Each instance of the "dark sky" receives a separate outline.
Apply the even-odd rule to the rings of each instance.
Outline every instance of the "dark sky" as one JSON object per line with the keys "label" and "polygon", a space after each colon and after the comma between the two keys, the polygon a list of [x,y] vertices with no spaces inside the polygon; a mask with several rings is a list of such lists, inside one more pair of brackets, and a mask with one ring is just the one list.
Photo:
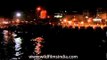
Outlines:
{"label": "dark sky", "polygon": [[13,11],[22,10],[26,10],[35,8],[35,6],[40,5],[44,6],[46,8],[49,10],[55,11],[54,10],[69,8],[74,9],[79,9],[77,10],[82,9],[91,8],[91,9],[99,7],[103,7],[107,8],[107,1],[105,0],[0,0],[0,15],[8,15],[12,13]]}
{"label": "dark sky", "polygon": [[[99,7],[97,8],[102,7],[107,7],[107,0],[45,0],[46,4],[44,4],[51,8],[56,8],[56,7],[59,8],[73,8],[76,9],[74,8],[79,9],[91,8],[95,8]],[[51,6],[52,6],[53,7],[51,7]]]}
{"label": "dark sky", "polygon": [[6,16],[10,15],[15,11],[22,11],[31,9],[37,5],[37,1],[35,0],[0,0],[0,16],[3,16],[1,15]]}

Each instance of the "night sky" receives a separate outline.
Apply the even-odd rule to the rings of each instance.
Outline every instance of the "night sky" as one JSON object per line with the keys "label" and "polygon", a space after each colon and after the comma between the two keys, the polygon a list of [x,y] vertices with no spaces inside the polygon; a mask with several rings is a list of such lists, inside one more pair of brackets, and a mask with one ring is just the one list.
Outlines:
{"label": "night sky", "polygon": [[20,10],[24,11],[25,10],[34,9],[36,6],[41,5],[45,7],[47,9],[52,11],[56,10],[60,9],[58,10],[63,9],[78,9],[76,10],[83,9],[92,9],[101,7],[106,8],[107,8],[107,1],[105,0],[0,0],[0,8],[1,6],[0,10],[0,14],[1,16],[4,15],[9,15],[14,11]]}

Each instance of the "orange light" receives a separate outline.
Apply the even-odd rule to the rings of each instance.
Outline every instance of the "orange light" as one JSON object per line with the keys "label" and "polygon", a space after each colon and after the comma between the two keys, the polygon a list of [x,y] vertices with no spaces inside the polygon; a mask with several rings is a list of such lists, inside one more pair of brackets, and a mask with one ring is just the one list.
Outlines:
{"label": "orange light", "polygon": [[18,19],[17,18],[16,23],[20,23],[20,20]]}
{"label": "orange light", "polygon": [[60,22],[63,24],[63,21]]}
{"label": "orange light", "polygon": [[73,20],[74,21],[76,21],[75,17]]}
{"label": "orange light", "polygon": [[62,20],[65,22],[67,22],[67,19]]}
{"label": "orange light", "polygon": [[40,17],[41,19],[45,19],[47,16],[47,11],[46,10],[42,10],[40,13]]}
{"label": "orange light", "polygon": [[85,18],[89,18],[87,15]]}
{"label": "orange light", "polygon": [[89,18],[87,22],[90,23],[91,21]]}
{"label": "orange light", "polygon": [[71,26],[72,22],[73,21],[68,21],[68,25],[69,23]]}
{"label": "orange light", "polygon": [[84,24],[83,20],[81,23],[82,24]]}

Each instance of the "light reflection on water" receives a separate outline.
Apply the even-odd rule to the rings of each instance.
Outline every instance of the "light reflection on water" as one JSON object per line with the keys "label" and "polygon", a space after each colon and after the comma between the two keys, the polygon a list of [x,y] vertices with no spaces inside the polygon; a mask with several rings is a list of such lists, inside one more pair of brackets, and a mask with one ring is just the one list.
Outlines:
{"label": "light reflection on water", "polygon": [[[23,43],[25,43],[25,42],[23,42],[23,37],[26,38],[26,39],[24,39],[24,41],[27,41],[26,39],[27,39],[29,40],[33,38],[36,38],[37,36],[34,35],[37,35],[37,32],[38,34],[41,34],[41,37],[43,34],[42,34],[44,32],[45,29],[40,31],[42,31],[42,33],[38,33],[39,28],[38,29],[30,30],[29,28],[28,30],[30,30],[30,31],[28,31],[26,30],[24,31],[23,29],[25,28],[23,28],[23,29],[21,28],[20,29],[18,28],[19,30],[14,30],[14,31],[11,31],[11,34],[13,34],[15,36],[13,38],[15,40],[14,43],[15,43],[15,46],[14,47],[15,49],[14,49],[15,51],[19,51],[24,48],[22,47]],[[53,29],[52,27],[52,30],[49,31],[47,28],[48,31],[46,32],[47,34],[44,34],[44,35],[49,36],[49,35],[47,35],[47,34],[50,34],[51,35],[51,37],[53,37],[53,40],[55,35],[52,35],[50,33],[47,33],[50,32],[50,31],[53,32],[52,34],[58,34],[58,33],[61,33],[63,31],[67,33],[68,32],[68,30],[66,31],[66,30],[62,30],[67,28],[63,28],[61,31],[59,28],[57,29],[56,27],[56,30]],[[16,52],[14,54],[17,54],[15,56],[19,56],[24,54],[24,51],[21,51],[21,52]],[[26,43],[26,46],[30,45],[28,42],[30,42],[29,41]],[[25,46],[24,49],[26,49],[26,50],[31,50],[27,48]],[[60,38],[64,38],[65,35],[70,36],[66,34],[63,36],[63,37]],[[56,38],[55,42],[58,39]],[[30,52],[34,52],[34,50],[32,49],[33,51]],[[106,42],[102,40],[102,42]],[[25,53],[26,54],[29,53],[29,52]],[[72,31],[73,29],[69,30]],[[6,33],[3,33],[7,35]],[[52,41],[52,38],[51,38],[51,41]],[[56,44],[57,42],[53,44]],[[56,32],[57,30],[58,32]],[[8,36],[10,36],[9,34]],[[32,43],[31,45],[33,45]],[[7,32],[7,31],[4,31]],[[57,46],[54,46],[57,47]],[[32,31],[34,31],[32,32]],[[55,31],[55,33],[54,32]],[[106,34],[107,35],[107,33]],[[32,35],[30,36],[30,35]],[[36,47],[34,46],[34,47]],[[49,50],[47,49],[47,50]],[[22,29],[22,30],[21,29]],[[59,30],[58,29],[59,29]],[[101,31],[100,31],[101,32]],[[104,33],[105,33],[105,32]],[[87,34],[88,35],[88,34]],[[39,35],[40,36],[40,35]],[[58,35],[59,36],[59,35]],[[77,36],[77,35],[76,35]],[[73,38],[73,37],[72,37]],[[104,39],[105,40],[105,39]],[[60,40],[61,41],[61,40]],[[60,44],[59,44],[60,45]],[[102,46],[101,47],[102,47]],[[33,53],[32,54],[33,54]]]}

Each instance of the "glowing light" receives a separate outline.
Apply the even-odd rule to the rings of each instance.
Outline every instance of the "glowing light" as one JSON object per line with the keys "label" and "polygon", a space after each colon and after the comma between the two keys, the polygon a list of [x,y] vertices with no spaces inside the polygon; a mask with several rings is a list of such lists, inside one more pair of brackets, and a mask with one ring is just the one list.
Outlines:
{"label": "glowing light", "polygon": [[67,19],[62,20],[65,22],[67,22]]}
{"label": "glowing light", "polygon": [[16,19],[16,23],[20,23],[20,20],[18,19]]}
{"label": "glowing light", "polygon": [[47,16],[47,18],[50,18],[50,16]]}
{"label": "glowing light", "polygon": [[37,7],[37,11],[40,11],[41,9],[41,7]]}
{"label": "glowing light", "polygon": [[9,24],[9,22],[5,21],[3,21],[3,24]]}
{"label": "glowing light", "polygon": [[62,19],[59,20],[62,21]]}
{"label": "glowing light", "polygon": [[102,19],[98,18],[94,18],[96,19],[93,19],[93,21],[97,22],[101,22]]}
{"label": "glowing light", "polygon": [[96,29],[96,25],[91,26],[94,28],[92,29]]}
{"label": "glowing light", "polygon": [[100,26],[103,30],[104,26],[103,25]]}
{"label": "glowing light", "polygon": [[68,21],[68,24],[71,24],[72,22],[73,21]]}
{"label": "glowing light", "polygon": [[85,18],[90,18],[87,16],[85,16]]}
{"label": "glowing light", "polygon": [[75,17],[73,20],[76,21]]}
{"label": "glowing light", "polygon": [[64,16],[58,15],[53,16],[56,18],[62,18]]}
{"label": "glowing light", "polygon": [[65,22],[62,21],[61,23],[63,24]]}
{"label": "glowing light", "polygon": [[81,23],[82,24],[84,24],[83,20]]}
{"label": "glowing light", "polygon": [[45,19],[47,16],[47,11],[46,10],[42,10],[40,13],[40,17],[41,19]]}
{"label": "glowing light", "polygon": [[17,12],[16,15],[16,17],[21,17],[21,13]]}
{"label": "glowing light", "polygon": [[50,25],[53,23],[49,22]]}
{"label": "glowing light", "polygon": [[91,19],[88,19],[87,21],[88,23],[92,22]]}

